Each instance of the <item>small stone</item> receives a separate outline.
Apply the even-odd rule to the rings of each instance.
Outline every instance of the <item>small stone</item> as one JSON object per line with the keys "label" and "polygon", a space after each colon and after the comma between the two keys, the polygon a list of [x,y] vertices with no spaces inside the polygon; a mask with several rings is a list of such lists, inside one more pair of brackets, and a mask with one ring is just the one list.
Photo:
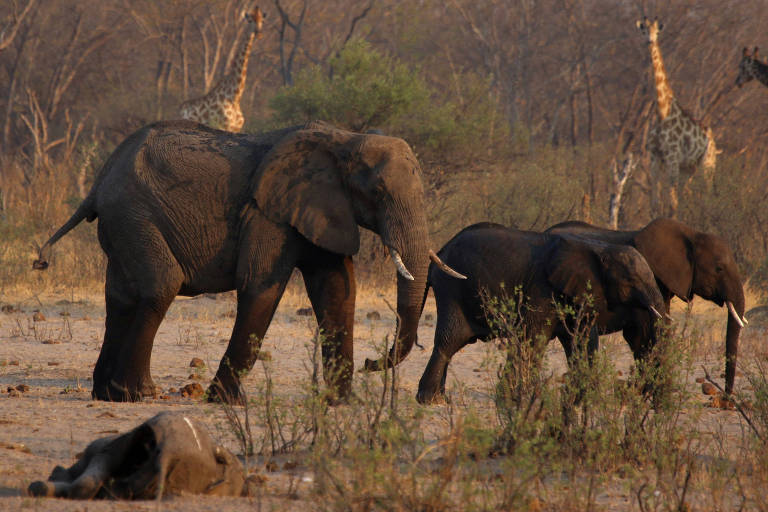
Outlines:
{"label": "small stone", "polygon": [[479,368],[474,368],[472,371],[476,373],[482,372],[481,371],[481,369]]}
{"label": "small stone", "polygon": [[623,375],[622,371],[617,371],[617,376],[619,377],[623,376]]}
{"label": "small stone", "polygon": [[298,316],[310,316],[314,313],[313,312],[312,308],[308,307],[304,307],[306,308],[300,308],[296,310],[295,314]]}
{"label": "small stone", "polygon": [[201,398],[205,392],[202,387],[199,383],[195,382],[186,385],[181,388],[181,396],[195,399],[196,398]]}
{"label": "small stone", "polygon": [[244,496],[254,497],[259,495],[259,488],[264,486],[268,479],[267,475],[259,474],[253,474],[246,477],[243,493]]}
{"label": "small stone", "polygon": [[199,374],[195,373],[193,373],[188,376],[189,381],[190,380],[196,381],[198,380],[202,380],[203,378],[204,377]]}
{"label": "small stone", "polygon": [[266,361],[270,361],[272,360],[272,356],[270,352],[268,351],[263,350],[259,350],[256,354],[256,360]]}
{"label": "small stone", "polygon": [[366,314],[366,318],[371,321],[377,321],[381,319],[381,314],[377,311],[370,311]]}
{"label": "small stone", "polygon": [[46,364],[49,366],[59,366],[60,364],[60,362],[56,361],[50,361]]}
{"label": "small stone", "polygon": [[61,344],[61,341],[59,340],[48,339],[44,340],[40,343],[47,345],[52,345]]}
{"label": "small stone", "polygon": [[531,512],[539,512],[545,510],[545,504],[537,498],[533,497],[529,502],[527,511],[528,510]]}
{"label": "small stone", "polygon": [[159,399],[164,400],[169,400],[170,398],[170,396],[166,394],[160,394],[159,397]]}
{"label": "small stone", "polygon": [[703,384],[702,382],[702,392],[703,394],[712,396],[713,395],[717,395],[719,392],[716,387],[712,384],[708,382],[704,382]]}
{"label": "small stone", "polygon": [[735,409],[735,405],[732,401],[728,400],[721,395],[716,395],[711,397],[709,402],[706,405],[707,407],[716,408],[724,410],[731,410]]}
{"label": "small stone", "polygon": [[20,397],[21,395],[22,394],[18,391],[14,389],[10,389],[8,393],[9,397]]}
{"label": "small stone", "polygon": [[0,311],[4,313],[9,314],[13,313],[20,312],[20,310],[12,305],[8,304],[5,304],[0,307]]}
{"label": "small stone", "polygon": [[15,389],[20,392],[26,392],[30,390],[30,386],[29,386],[25,384],[20,384],[15,386]]}
{"label": "small stone", "polygon": [[43,313],[39,312],[41,311],[37,311],[32,315],[32,320],[35,322],[45,321],[47,319],[46,318]]}
{"label": "small stone", "polygon": [[196,357],[193,357],[189,364],[189,367],[200,368],[204,368],[206,365],[204,361],[200,358]]}

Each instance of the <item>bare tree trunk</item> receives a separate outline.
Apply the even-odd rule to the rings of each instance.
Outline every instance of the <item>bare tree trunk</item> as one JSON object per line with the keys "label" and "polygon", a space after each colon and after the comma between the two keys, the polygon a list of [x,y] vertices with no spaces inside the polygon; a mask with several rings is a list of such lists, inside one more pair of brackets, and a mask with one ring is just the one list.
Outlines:
{"label": "bare tree trunk", "polygon": [[21,25],[33,6],[36,0],[28,0],[21,12],[18,12],[17,6],[15,0],[13,3],[13,12],[9,17],[7,24],[0,29],[0,53],[4,50],[12,43],[16,36]]}
{"label": "bare tree trunk", "polygon": [[[308,7],[308,0],[303,1],[302,9],[296,22],[292,22],[287,13],[282,6],[280,0],[274,0],[277,9],[281,19],[279,31],[279,47],[281,70],[284,85],[293,85],[292,75],[294,59],[301,44],[302,31]],[[287,57],[286,55],[287,31],[289,27],[294,33],[291,49]]]}
{"label": "bare tree trunk", "polygon": [[20,42],[14,62],[10,70],[10,76],[11,80],[8,89],[6,99],[6,107],[3,124],[2,151],[6,152],[10,150],[11,121],[13,109],[15,103],[16,89],[19,81],[20,71],[19,65],[22,59],[26,45],[29,28],[28,25],[22,33],[20,38]]}
{"label": "bare tree trunk", "polygon": [[618,221],[623,191],[627,181],[637,165],[637,161],[634,158],[633,153],[629,153],[620,170],[615,158],[611,165],[611,172],[613,185],[613,189],[611,193],[609,204],[609,224],[612,229],[618,229]]}

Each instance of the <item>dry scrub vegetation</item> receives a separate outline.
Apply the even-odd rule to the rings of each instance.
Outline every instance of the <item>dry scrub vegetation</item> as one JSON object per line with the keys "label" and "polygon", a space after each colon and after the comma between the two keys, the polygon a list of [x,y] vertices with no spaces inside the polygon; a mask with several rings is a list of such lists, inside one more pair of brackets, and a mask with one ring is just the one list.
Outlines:
{"label": "dry scrub vegetation", "polygon": [[[643,373],[632,366],[622,339],[610,336],[592,365],[580,364],[566,375],[551,346],[514,342],[508,354],[487,345],[470,347],[457,356],[449,381],[451,404],[424,408],[414,402],[416,384],[427,357],[417,349],[395,373],[355,376],[355,401],[344,407],[327,407],[317,369],[316,332],[293,311],[307,303],[297,279],[277,315],[265,343],[274,359],[258,363],[246,383],[249,407],[230,409],[190,402],[175,392],[169,399],[134,405],[89,404],[87,389],[103,331],[103,301],[96,294],[103,286],[105,265],[93,224],[82,225],[57,244],[51,266],[44,274],[30,270],[35,248],[76,208],[103,161],[123,138],[146,123],[175,117],[178,104],[203,93],[221,75],[243,27],[238,16],[247,1],[103,0],[98,4],[68,0],[12,0],[0,4],[0,305],[0,381],[4,387],[27,383],[33,390],[2,396],[0,450],[9,452],[0,466],[0,508],[67,508],[17,496],[20,489],[56,464],[65,463],[95,435],[131,428],[163,407],[177,407],[200,416],[266,480],[246,502],[267,509],[380,510],[762,510],[768,485],[768,359],[764,328],[755,320],[741,335],[738,411],[703,407],[699,380],[706,371],[719,383],[725,314],[701,302],[691,311],[675,306],[675,328],[659,348],[659,365]],[[633,23],[639,16],[656,14],[666,23],[660,41],[673,90],[683,106],[712,126],[720,154],[712,187],[696,174],[681,198],[680,220],[726,237],[751,288],[749,305],[763,302],[768,294],[768,212],[768,90],[753,81],[741,89],[733,87],[742,46],[767,46],[763,1],[598,2],[585,0],[497,1],[493,0],[353,1],[276,0],[261,6],[268,14],[264,37],[254,44],[242,106],[249,132],[320,117],[354,130],[374,128],[407,139],[422,161],[434,238],[439,244],[470,223],[487,219],[530,230],[573,218],[607,224],[612,165],[632,153],[641,162],[627,183],[618,226],[636,228],[651,219],[645,140],[654,116],[654,94],[647,49]],[[231,325],[232,298],[177,301],[156,342],[153,371],[166,391],[187,382],[189,358],[205,353],[218,362]],[[357,259],[362,291],[358,306],[356,363],[384,348],[396,323],[378,295],[392,297],[390,271],[378,240],[369,235]],[[228,509],[246,503],[181,500],[156,506],[183,510]],[[434,320],[423,320],[419,338],[430,349]],[[514,318],[506,318],[500,338],[515,339]],[[659,388],[648,397],[637,392],[648,379]],[[382,321],[364,318],[364,308],[381,310]],[[32,321],[35,308],[49,319]],[[48,367],[49,356],[66,363]]]}

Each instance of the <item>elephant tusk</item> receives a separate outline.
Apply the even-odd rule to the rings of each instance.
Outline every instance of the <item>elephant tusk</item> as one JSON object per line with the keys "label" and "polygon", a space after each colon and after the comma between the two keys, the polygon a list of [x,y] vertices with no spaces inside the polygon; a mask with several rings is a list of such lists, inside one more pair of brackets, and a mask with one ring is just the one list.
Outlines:
{"label": "elephant tusk", "polygon": [[656,317],[660,319],[664,317],[651,305],[648,306],[650,310]]}
{"label": "elephant tusk", "polygon": [[415,280],[413,276],[405,266],[398,252],[394,248],[390,247],[390,254],[396,267],[398,272],[405,278],[411,281]]}
{"label": "elephant tusk", "polygon": [[460,279],[467,279],[467,276],[459,273],[443,262],[434,251],[430,248],[429,253],[430,259],[437,265],[439,269],[451,276]]}
{"label": "elephant tusk", "polygon": [[728,301],[726,303],[729,311],[731,315],[736,321],[741,328],[743,328],[745,323],[739,316],[734,307],[732,302]]}

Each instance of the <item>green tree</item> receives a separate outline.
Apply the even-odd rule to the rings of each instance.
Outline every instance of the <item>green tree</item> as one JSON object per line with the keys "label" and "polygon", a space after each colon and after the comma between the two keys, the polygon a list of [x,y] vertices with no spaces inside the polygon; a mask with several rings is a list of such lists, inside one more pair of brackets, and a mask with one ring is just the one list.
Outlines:
{"label": "green tree", "polygon": [[[395,58],[374,49],[366,41],[359,40],[351,42],[331,59],[327,68],[318,65],[306,67],[297,74],[293,85],[281,88],[269,103],[275,112],[273,122],[278,125],[321,119],[355,131],[365,131],[372,128],[382,129],[386,133],[406,138],[411,144],[433,150],[452,148],[464,151],[467,145],[476,146],[491,143],[486,134],[504,134],[504,130],[495,125],[497,118],[489,90],[489,82],[471,75],[460,81],[465,87],[456,89],[462,94],[461,101],[453,101],[449,94],[435,90],[423,79],[420,69],[406,65]],[[485,131],[482,136],[467,137],[468,132]]]}

